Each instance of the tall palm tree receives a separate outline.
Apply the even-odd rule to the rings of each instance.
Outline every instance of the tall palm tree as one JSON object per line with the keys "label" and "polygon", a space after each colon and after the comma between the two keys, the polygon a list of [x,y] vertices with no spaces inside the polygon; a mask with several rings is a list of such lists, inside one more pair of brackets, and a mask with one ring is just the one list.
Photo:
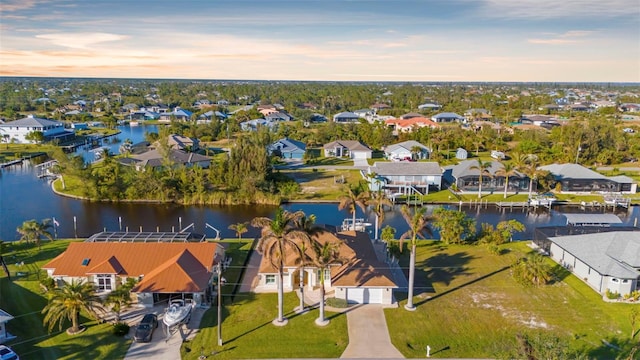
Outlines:
{"label": "tall palm tree", "polygon": [[371,192],[371,197],[368,202],[372,207],[373,211],[376,216],[375,228],[374,239],[378,241],[379,228],[384,220],[385,216],[385,210],[384,206],[392,207],[393,203],[385,195],[380,189],[379,191]]}
{"label": "tall palm tree", "polygon": [[410,150],[414,160],[417,160],[422,157],[418,155],[421,154],[423,150],[423,148],[417,145],[414,146],[412,146]]}
{"label": "tall palm tree", "polygon": [[94,284],[73,280],[69,284],[63,280],[64,283],[62,287],[56,288],[49,293],[49,301],[42,311],[45,316],[43,322],[47,327],[50,332],[57,323],[61,331],[65,320],[70,320],[72,325],[68,332],[74,334],[80,332],[79,317],[80,312],[84,311],[94,318],[98,318],[98,312],[103,312],[104,310],[99,297],[95,293]]}
{"label": "tall palm tree", "polygon": [[126,283],[122,284],[108,294],[104,302],[104,304],[111,307],[111,311],[115,314],[115,321],[116,323],[120,322],[120,317],[122,312],[132,304],[131,290],[135,285],[136,281],[132,278],[128,278]]}
{"label": "tall palm tree", "polygon": [[408,290],[408,300],[405,309],[410,310],[414,310],[413,299],[414,287],[417,238],[420,237],[426,240],[425,233],[430,235],[431,231],[428,224],[432,217],[426,215],[426,208],[416,208],[413,214],[408,206],[403,205],[401,209],[401,214],[409,226],[409,229],[401,235],[399,241],[400,250],[402,250],[405,238],[410,240],[410,264]]}
{"label": "tall palm tree", "polygon": [[477,160],[477,165],[472,165],[474,166],[469,167],[469,169],[474,169],[479,170],[479,179],[478,198],[482,198],[482,190],[483,176],[485,175],[490,177],[491,175],[489,172],[489,168],[491,167],[492,163],[491,161],[483,161],[480,159]]}
{"label": "tall palm tree", "polygon": [[242,239],[242,234],[246,233],[248,230],[248,222],[242,222],[238,223],[229,225],[228,229],[235,231],[237,237],[241,239]]}
{"label": "tall palm tree", "polygon": [[514,164],[510,163],[501,163],[502,167],[496,171],[496,175],[505,177],[504,196],[505,200],[507,197],[507,193],[509,182],[509,177],[517,174],[517,168]]}
{"label": "tall palm tree", "polygon": [[355,232],[356,216],[358,206],[364,213],[366,211],[366,207],[368,196],[367,192],[362,190],[358,188],[346,187],[347,193],[339,197],[339,202],[338,209],[341,210],[347,208],[353,217],[353,224],[352,222],[353,229]]}
{"label": "tall palm tree", "polygon": [[[313,213],[312,215],[299,217],[296,221],[296,226],[308,235],[310,239],[315,236],[323,232],[324,228],[315,224],[316,217]],[[304,312],[304,270],[309,258],[307,254],[307,244],[303,241],[300,246],[302,256],[298,259],[299,265],[298,272],[299,270],[299,283],[300,297],[299,312]]]}
{"label": "tall palm tree", "polygon": [[53,227],[52,219],[45,219],[41,222],[38,222],[34,219],[23,222],[24,223],[15,230],[21,235],[20,240],[25,240],[23,241],[29,242],[34,241],[38,245],[39,250],[41,246],[41,238],[44,237],[50,240],[55,239],[51,231]]}
{"label": "tall palm tree", "polygon": [[537,168],[538,166],[538,162],[534,160],[531,160],[527,162],[526,166],[522,169],[523,173],[529,177],[529,197],[533,196],[532,195],[533,189],[533,185],[536,180],[536,179],[539,174],[539,172]]}
{"label": "tall palm tree", "polygon": [[251,226],[261,228],[261,235],[258,241],[257,247],[257,251],[269,260],[278,273],[277,281],[278,295],[278,317],[274,320],[274,324],[279,325],[285,325],[288,321],[284,318],[283,311],[283,273],[286,262],[286,255],[288,250],[293,250],[299,258],[302,257],[302,253],[300,243],[310,243],[309,236],[297,227],[297,220],[305,214],[300,211],[293,213],[286,211],[279,207],[273,219],[265,217],[260,217],[254,218],[251,222]]}
{"label": "tall palm tree", "polygon": [[320,295],[321,295],[319,316],[316,320],[316,324],[323,326],[328,324],[329,320],[325,319],[325,272],[333,265],[342,264],[347,260],[340,256],[339,247],[340,249],[340,243],[327,241],[321,244],[321,243],[317,241],[312,242],[313,255],[306,261],[306,266],[312,266],[318,269],[320,273]]}

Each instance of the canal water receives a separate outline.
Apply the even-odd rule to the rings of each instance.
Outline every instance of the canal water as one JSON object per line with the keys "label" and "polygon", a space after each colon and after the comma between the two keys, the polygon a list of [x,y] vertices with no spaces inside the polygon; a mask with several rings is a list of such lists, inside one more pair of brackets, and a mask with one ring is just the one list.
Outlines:
{"label": "canal water", "polygon": [[[26,163],[3,169],[0,173],[0,240],[13,241],[20,238],[15,229],[27,220],[34,219],[40,221],[46,218],[55,218],[58,223],[57,234],[58,238],[85,237],[104,230],[111,231],[177,231],[188,227],[188,231],[204,234],[208,237],[215,237],[217,228],[221,237],[235,237],[234,232],[228,229],[228,225],[248,221],[259,216],[272,216],[276,208],[272,206],[186,206],[171,204],[146,204],[90,202],[58,196],[52,192],[48,180],[38,178],[33,167]],[[501,221],[515,219],[525,224],[527,230],[514,236],[515,240],[532,239],[535,227],[566,224],[564,213],[586,212],[580,208],[556,207],[552,210],[529,211],[521,209],[499,209],[491,205],[460,207],[467,215],[476,219],[477,224],[484,223],[496,224]],[[315,214],[319,223],[340,225],[345,218],[352,218],[347,211],[338,211],[337,204],[317,203],[294,203],[281,206],[290,211],[303,210],[307,215]],[[143,126],[135,127],[124,126],[119,137],[122,141],[128,138],[136,143],[144,140],[144,133],[158,129]],[[397,208],[387,213],[383,226],[388,225],[395,227],[398,235],[409,229]],[[638,207],[632,207],[616,213],[626,225],[633,225],[640,214]],[[358,209],[357,217],[366,219],[373,224],[376,217],[370,213],[364,214]],[[104,144],[117,154],[120,143]],[[257,229],[250,228],[245,237],[258,235]],[[428,206],[428,212],[432,212],[437,206]],[[81,148],[80,152],[90,151]],[[373,225],[369,229],[373,233]]]}

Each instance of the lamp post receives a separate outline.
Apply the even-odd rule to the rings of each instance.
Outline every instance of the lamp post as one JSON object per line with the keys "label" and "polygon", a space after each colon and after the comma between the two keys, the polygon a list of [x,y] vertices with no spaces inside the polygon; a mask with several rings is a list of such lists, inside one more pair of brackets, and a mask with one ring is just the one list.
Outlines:
{"label": "lamp post", "polygon": [[217,272],[218,276],[217,287],[218,304],[217,309],[217,337],[218,347],[223,345],[221,328],[222,306],[221,302],[222,300],[221,290],[222,280],[222,269],[220,261],[217,265]]}

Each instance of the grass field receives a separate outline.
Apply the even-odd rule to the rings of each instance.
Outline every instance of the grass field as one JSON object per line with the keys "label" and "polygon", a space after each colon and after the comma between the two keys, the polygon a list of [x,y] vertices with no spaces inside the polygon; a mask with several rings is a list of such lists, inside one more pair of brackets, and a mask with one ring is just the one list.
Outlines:
{"label": "grass field", "polygon": [[[567,343],[570,351],[584,354],[592,358],[614,358],[629,351],[632,345],[630,337],[631,327],[629,316],[632,308],[638,305],[604,302],[598,294],[578,279],[564,271],[558,272],[560,280],[550,285],[539,287],[526,287],[519,284],[511,277],[509,266],[519,257],[530,250],[524,243],[510,243],[501,255],[492,255],[483,246],[443,246],[435,242],[423,242],[417,251],[415,312],[408,312],[401,306],[397,309],[385,309],[386,318],[393,344],[407,357],[424,357],[427,344],[431,347],[433,355],[437,357],[458,357],[493,358],[513,347],[517,333],[533,334],[540,332],[553,334]],[[400,264],[405,268],[409,265],[404,257]],[[605,345],[605,341],[620,349]],[[406,293],[401,303],[406,303]]]}
{"label": "grass field", "polygon": [[363,179],[358,170],[317,170],[305,169],[303,170],[281,170],[281,173],[290,177],[296,181],[300,186],[302,191],[291,199],[294,200],[313,200],[336,201],[340,196],[345,194],[345,185],[353,186]]}

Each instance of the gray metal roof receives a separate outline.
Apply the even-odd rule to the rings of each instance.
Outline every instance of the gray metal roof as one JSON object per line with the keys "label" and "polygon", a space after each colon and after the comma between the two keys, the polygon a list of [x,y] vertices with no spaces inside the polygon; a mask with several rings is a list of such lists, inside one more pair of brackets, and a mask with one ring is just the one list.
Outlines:
{"label": "gray metal roof", "polygon": [[429,151],[429,149],[425,146],[417,141],[413,140],[409,140],[403,142],[390,145],[385,148],[385,153],[389,153],[401,148],[410,151],[415,146],[420,147],[421,149]]}
{"label": "gray metal roof", "polygon": [[557,179],[607,179],[607,177],[601,174],[580,165],[571,163],[565,164],[553,164],[539,167],[539,169],[551,172]]}
{"label": "gray metal roof", "polygon": [[596,225],[619,224],[623,222],[617,215],[613,214],[592,214],[572,213],[568,213],[563,215],[567,218],[567,224],[573,224],[571,225],[580,224],[582,225],[587,224]]}
{"label": "gray metal roof", "polygon": [[600,233],[554,237],[550,237],[549,240],[556,244],[601,274],[614,277],[628,279],[635,279],[640,277],[640,272],[636,269],[640,269],[640,232],[631,232],[615,231]]}
{"label": "gray metal roof", "polygon": [[442,175],[442,170],[437,162],[375,162],[370,170],[381,176],[400,175]]}
{"label": "gray metal roof", "polygon": [[17,126],[18,127],[36,127],[57,126],[61,126],[62,124],[61,122],[40,118],[30,116],[28,117],[13,121],[2,124],[0,126],[7,127]]}
{"label": "gray metal roof", "polygon": [[354,140],[337,140],[326,144],[322,147],[325,149],[333,149],[339,146],[347,148],[351,151],[373,151],[365,145],[358,141]]}

